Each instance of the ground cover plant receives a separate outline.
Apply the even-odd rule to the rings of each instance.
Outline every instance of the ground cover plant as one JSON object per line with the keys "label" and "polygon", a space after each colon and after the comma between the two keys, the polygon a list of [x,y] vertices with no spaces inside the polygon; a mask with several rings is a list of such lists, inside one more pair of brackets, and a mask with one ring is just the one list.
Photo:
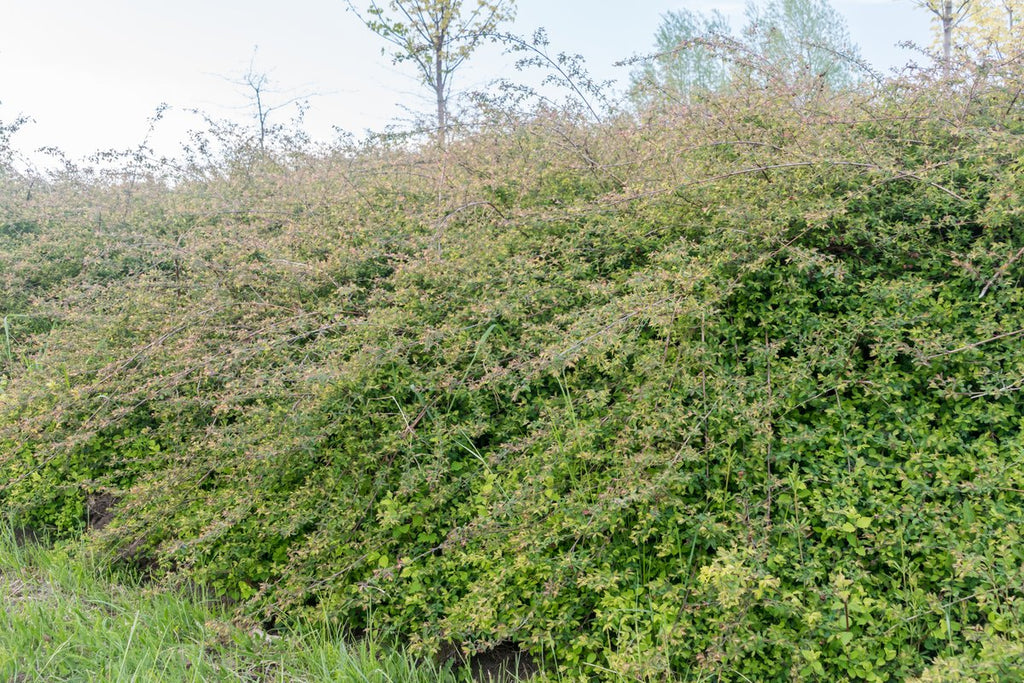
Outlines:
{"label": "ground cover plant", "polygon": [[517,107],[482,99],[442,147],[397,136],[319,149],[285,136],[260,149],[238,137],[213,156],[200,143],[183,168],[135,155],[118,171],[35,178],[9,171],[2,178],[0,309],[4,321],[0,410],[0,505],[24,524],[87,537],[97,552],[167,582],[192,581],[235,603],[236,612],[268,629],[317,620],[355,636],[372,627],[426,658],[510,651],[550,680],[1013,680],[1022,674],[1024,352],[1021,75],[1016,64],[906,73],[834,91],[807,72],[780,72],[744,54],[731,87],[686,104],[656,97],[640,111],[601,113],[583,105]]}
{"label": "ground cover plant", "polygon": [[468,670],[457,676],[447,667],[430,666],[382,649],[368,641],[353,646],[321,627],[287,634],[267,634],[254,625],[235,624],[224,605],[208,599],[158,590],[127,574],[112,575],[76,543],[57,549],[33,542],[20,544],[9,526],[0,531],[0,635],[0,677],[6,681],[358,681],[382,683],[422,681],[426,683],[469,680]]}

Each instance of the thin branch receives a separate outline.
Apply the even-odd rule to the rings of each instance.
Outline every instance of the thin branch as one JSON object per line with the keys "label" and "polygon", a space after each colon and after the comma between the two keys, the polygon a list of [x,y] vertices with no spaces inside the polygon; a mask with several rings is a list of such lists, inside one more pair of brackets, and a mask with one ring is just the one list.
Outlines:
{"label": "thin branch", "polygon": [[958,348],[923,357],[925,361],[958,353],[969,350],[975,349],[979,347],[998,340],[1017,336],[1024,335],[1024,328],[1004,333],[976,342],[965,345]]}
{"label": "thin branch", "polygon": [[1000,277],[1005,274],[1009,267],[1023,255],[1024,255],[1024,246],[1020,250],[1005,263],[998,268],[993,276],[987,281],[978,297],[980,299],[984,297],[989,289],[995,282]]}

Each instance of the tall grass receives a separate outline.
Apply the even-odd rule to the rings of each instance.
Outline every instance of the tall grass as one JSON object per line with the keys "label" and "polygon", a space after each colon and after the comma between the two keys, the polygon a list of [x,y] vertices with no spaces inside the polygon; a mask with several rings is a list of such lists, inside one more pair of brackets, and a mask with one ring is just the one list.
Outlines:
{"label": "tall grass", "polygon": [[0,529],[0,681],[357,681],[366,683],[471,681],[469,672],[417,662],[400,651],[388,649],[368,640],[353,644],[319,628],[270,636],[260,630],[233,624],[219,604],[197,597],[182,596],[143,583],[134,576],[103,571],[94,558],[79,547],[51,547],[41,544],[19,544],[9,525]]}

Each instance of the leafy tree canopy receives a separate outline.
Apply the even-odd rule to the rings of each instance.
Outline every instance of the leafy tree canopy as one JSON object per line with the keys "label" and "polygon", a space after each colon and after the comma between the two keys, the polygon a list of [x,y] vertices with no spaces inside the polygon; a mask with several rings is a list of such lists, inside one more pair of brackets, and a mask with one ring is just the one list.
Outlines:
{"label": "leafy tree canopy", "polygon": [[393,0],[385,3],[372,0],[365,12],[361,12],[348,0],[349,6],[367,27],[392,44],[391,55],[395,63],[410,61],[414,63],[424,84],[432,90],[435,96],[438,135],[443,142],[448,122],[449,112],[448,102],[453,74],[479,46],[485,40],[503,23],[512,20],[515,15],[515,1],[511,0]]}
{"label": "leafy tree canopy", "polygon": [[970,59],[990,59],[1005,60],[1018,55],[1024,48],[1024,24],[1020,21],[1024,15],[1024,3],[1018,0],[916,0],[916,4],[932,14],[936,45],[941,45],[943,61],[947,64],[952,60],[954,47],[959,49],[960,53]]}
{"label": "leafy tree canopy", "polygon": [[666,13],[656,34],[656,52],[654,57],[633,74],[631,92],[635,101],[645,101],[660,94],[675,100],[691,101],[695,95],[728,87],[737,74],[755,75],[758,80],[785,81],[810,78],[819,80],[833,89],[848,85],[855,80],[853,67],[859,60],[859,49],[851,39],[845,20],[826,0],[770,0],[765,6],[749,2],[745,10],[746,23],[738,37],[734,37],[727,18],[716,10],[708,15],[685,9]]}

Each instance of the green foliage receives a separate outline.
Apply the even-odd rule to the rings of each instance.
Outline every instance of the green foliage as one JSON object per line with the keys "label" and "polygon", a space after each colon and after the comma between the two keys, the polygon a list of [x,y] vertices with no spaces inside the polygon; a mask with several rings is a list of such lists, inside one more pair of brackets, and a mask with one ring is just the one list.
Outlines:
{"label": "green foliage", "polygon": [[454,73],[484,41],[494,39],[500,25],[513,19],[516,11],[514,0],[472,0],[468,3],[463,0],[390,0],[386,3],[371,0],[364,15],[357,10],[353,0],[347,0],[349,7],[369,29],[393,45],[392,57],[395,63],[412,62],[416,67],[421,79],[435,94],[437,109],[437,128],[440,141],[444,142],[450,114],[448,102]]}
{"label": "green foliage", "polygon": [[64,680],[287,681],[450,682],[471,680],[466,671],[453,672],[450,665],[440,666],[418,663],[398,651],[390,651],[368,638],[352,645],[322,626],[269,635],[252,624],[233,622],[223,605],[202,597],[151,589],[129,574],[109,574],[97,566],[99,560],[77,546],[57,548],[17,544],[9,527],[0,528],[0,599],[5,607],[0,616],[0,675],[6,680]]}
{"label": "green foliage", "polygon": [[728,62],[713,47],[699,42],[730,36],[731,28],[727,18],[716,9],[707,17],[693,10],[683,9],[665,13],[655,36],[655,46],[657,57],[643,64],[642,68],[632,76],[632,94],[640,103],[647,99],[652,84],[687,101],[706,93],[722,89],[728,81]]}
{"label": "green foliage", "polygon": [[385,138],[349,149],[292,151],[186,169],[177,183],[142,182],[129,199],[122,184],[81,179],[54,180],[24,201],[24,178],[4,179],[10,223],[35,225],[33,239],[1,235],[19,274],[50,273],[56,248],[82,255],[82,268],[37,280],[3,274],[1,297],[22,326],[9,336],[0,409],[0,506],[69,535],[84,524],[90,495],[115,501],[113,522],[88,534],[95,547],[171,581],[186,577],[235,602],[238,614],[275,625],[311,621],[354,634],[367,630],[405,641],[414,655],[522,648],[550,679],[887,681],[953,675],[993,680],[1018,662],[1024,601],[1021,452],[1024,243],[1018,198],[1024,155],[1014,73],[976,72],[935,87],[927,76],[837,92],[798,82],[711,94],[681,114],[665,104],[598,124],[573,111],[482,112],[478,133],[419,151]]}
{"label": "green foliage", "polygon": [[762,7],[750,2],[746,9],[748,25],[746,31],[753,48],[785,73],[808,72],[833,88],[849,86],[855,77],[853,68],[859,58],[859,50],[851,38],[844,17],[826,0],[775,0]]}
{"label": "green foliage", "polygon": [[833,89],[849,88],[858,78],[856,69],[862,67],[858,48],[851,38],[844,19],[827,0],[772,0],[763,6],[750,1],[746,6],[746,23],[736,38],[726,17],[716,10],[707,16],[693,10],[670,11],[665,14],[655,36],[655,53],[642,61],[642,66],[631,75],[631,98],[639,104],[662,100],[690,104],[711,92],[748,87],[751,82],[776,90],[804,81],[800,88],[807,88],[810,82]]}

